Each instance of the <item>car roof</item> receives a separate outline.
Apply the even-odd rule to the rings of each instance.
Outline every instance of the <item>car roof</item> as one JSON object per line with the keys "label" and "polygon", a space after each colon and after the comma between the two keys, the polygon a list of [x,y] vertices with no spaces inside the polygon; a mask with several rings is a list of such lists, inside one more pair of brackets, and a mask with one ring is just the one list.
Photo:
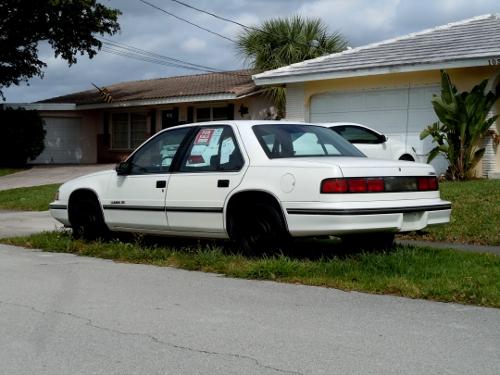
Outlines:
{"label": "car roof", "polygon": [[217,121],[196,122],[185,124],[173,126],[162,130],[162,131],[180,128],[189,127],[200,126],[223,125],[232,125],[238,128],[247,128],[256,125],[286,124],[301,125],[321,126],[324,124],[308,123],[299,121],[281,120],[221,120]]}

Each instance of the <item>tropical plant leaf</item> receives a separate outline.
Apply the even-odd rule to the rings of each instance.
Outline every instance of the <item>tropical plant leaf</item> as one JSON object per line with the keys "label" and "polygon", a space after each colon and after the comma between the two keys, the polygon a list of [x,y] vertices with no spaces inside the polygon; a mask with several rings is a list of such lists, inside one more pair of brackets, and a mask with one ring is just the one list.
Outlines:
{"label": "tropical plant leaf", "polygon": [[430,125],[421,132],[420,140],[430,136],[436,145],[430,152],[428,156],[428,161],[433,160],[438,154],[442,154],[450,163],[449,171],[453,179],[462,179],[472,175],[472,170],[484,155],[484,148],[478,149],[481,139],[487,135],[488,130],[499,116],[490,116],[490,111],[500,94],[491,92],[484,93],[488,81],[484,80],[467,92],[459,93],[446,71],[441,71],[441,96],[433,96],[432,105],[440,122]]}

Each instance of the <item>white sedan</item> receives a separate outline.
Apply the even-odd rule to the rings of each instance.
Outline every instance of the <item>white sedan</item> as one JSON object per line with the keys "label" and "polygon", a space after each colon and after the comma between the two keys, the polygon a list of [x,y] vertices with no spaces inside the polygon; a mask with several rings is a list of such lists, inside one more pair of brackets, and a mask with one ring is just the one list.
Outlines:
{"label": "white sedan", "polygon": [[383,246],[392,244],[395,233],[422,229],[429,225],[449,223],[451,204],[440,199],[436,175],[433,166],[411,162],[375,160],[367,158],[343,138],[325,127],[307,124],[278,121],[221,121],[190,124],[169,128],[158,133],[145,142],[114,170],[99,172],[69,181],[60,187],[57,198],[50,206],[52,216],[73,230],[75,235],[90,238],[102,237],[109,231],[120,231],[191,237],[233,239],[242,251],[259,251],[267,246],[274,247],[291,237],[334,235],[345,239]]}
{"label": "white sedan", "polygon": [[399,141],[388,137],[381,133],[367,126],[356,123],[339,122],[337,123],[328,123],[320,124],[330,128],[354,145],[367,156],[372,158],[398,160],[417,161],[418,159],[414,148]]}

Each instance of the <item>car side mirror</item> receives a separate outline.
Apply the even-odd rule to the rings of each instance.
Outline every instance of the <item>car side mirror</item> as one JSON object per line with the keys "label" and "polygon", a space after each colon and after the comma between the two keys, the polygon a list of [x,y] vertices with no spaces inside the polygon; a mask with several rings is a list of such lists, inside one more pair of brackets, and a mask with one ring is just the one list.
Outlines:
{"label": "car side mirror", "polygon": [[125,161],[118,163],[115,168],[117,175],[124,176],[122,175],[127,175],[130,173],[131,165],[129,162]]}
{"label": "car side mirror", "polygon": [[387,135],[381,134],[379,138],[381,144],[382,143],[383,143],[387,141],[389,139],[385,136]]}

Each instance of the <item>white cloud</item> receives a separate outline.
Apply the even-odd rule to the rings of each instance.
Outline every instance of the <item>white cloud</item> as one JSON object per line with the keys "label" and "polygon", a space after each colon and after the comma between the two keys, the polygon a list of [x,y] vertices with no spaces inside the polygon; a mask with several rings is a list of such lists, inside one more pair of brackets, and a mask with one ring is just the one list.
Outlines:
{"label": "white cloud", "polygon": [[185,41],[181,44],[181,49],[187,52],[194,53],[200,52],[200,51],[205,49],[207,45],[205,41],[200,39],[191,37]]}
{"label": "white cloud", "polygon": [[358,45],[370,35],[376,36],[391,30],[397,15],[396,10],[400,0],[385,0],[377,1],[355,0],[348,1],[340,0],[318,0],[304,5],[300,8],[298,13],[304,16],[318,18],[322,19],[329,28],[330,32],[338,31],[347,38],[351,45]]}
{"label": "white cloud", "polygon": [[[332,32],[340,31],[353,47],[390,38],[483,14],[500,12],[500,2],[496,0],[287,0],[196,0],[197,7],[250,26],[257,26],[265,20],[279,16],[283,17],[294,14],[310,17],[320,17]],[[110,0],[99,0],[106,5],[121,9],[124,15],[119,20],[122,30],[120,34],[106,38],[159,54],[220,69],[237,69],[244,66],[244,61],[232,43],[194,27],[136,1]],[[28,86],[24,85],[3,89],[8,102],[28,102],[71,93],[91,88],[90,81],[103,86],[124,81],[196,73],[188,70],[129,59],[101,52],[93,59],[78,55],[78,63],[69,68],[64,60],[53,57],[53,51],[47,45],[40,45],[40,58],[48,63],[44,79],[34,77]],[[161,7],[193,22],[234,39],[243,29],[239,26],[216,19],[168,1],[156,1]]]}

